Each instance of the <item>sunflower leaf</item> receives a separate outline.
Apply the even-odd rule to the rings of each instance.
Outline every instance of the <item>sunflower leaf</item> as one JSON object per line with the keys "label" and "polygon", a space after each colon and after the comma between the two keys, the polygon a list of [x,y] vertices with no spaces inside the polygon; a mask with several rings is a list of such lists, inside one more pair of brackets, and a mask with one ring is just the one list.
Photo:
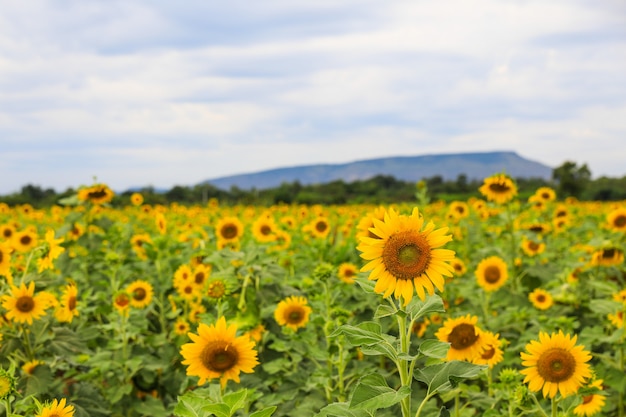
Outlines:
{"label": "sunflower leaf", "polygon": [[271,406],[264,409],[257,411],[253,412],[249,417],[268,417],[272,415],[277,408],[277,406]]}
{"label": "sunflower leaf", "polygon": [[372,416],[372,413],[365,410],[359,409],[350,409],[348,403],[342,402],[332,403],[322,408],[314,417],[367,417]]}
{"label": "sunflower leaf", "polygon": [[435,339],[428,339],[421,343],[419,347],[419,350],[422,355],[432,358],[436,358],[441,359],[445,358],[450,347],[450,343],[440,341]]}
{"label": "sunflower leaf", "polygon": [[395,310],[390,306],[385,304],[382,304],[378,306],[374,315],[374,319],[377,319],[389,316],[394,314]]}
{"label": "sunflower leaf", "polygon": [[381,375],[376,373],[362,377],[356,387],[350,401],[350,409],[358,408],[372,411],[381,408],[387,408],[401,401],[411,392],[410,387],[404,386],[397,391],[387,385],[385,378]]}
{"label": "sunflower leaf", "polygon": [[245,405],[245,401],[248,393],[249,392],[245,389],[239,391],[231,393],[225,394],[222,399],[223,402],[230,407],[230,414],[228,415],[233,415],[235,411],[244,407]]}
{"label": "sunflower leaf", "polygon": [[429,394],[433,394],[437,392],[443,392],[453,388],[457,385],[460,380],[467,379],[475,377],[486,368],[486,366],[473,364],[468,362],[455,360],[447,362],[433,365],[420,369],[416,369],[414,376],[417,380],[423,382],[429,386],[428,390]]}
{"label": "sunflower leaf", "polygon": [[409,314],[412,320],[414,320],[432,313],[439,312],[445,312],[443,301],[439,295],[435,294],[427,297],[424,301],[420,300],[418,297],[414,297],[408,305],[406,310]]}

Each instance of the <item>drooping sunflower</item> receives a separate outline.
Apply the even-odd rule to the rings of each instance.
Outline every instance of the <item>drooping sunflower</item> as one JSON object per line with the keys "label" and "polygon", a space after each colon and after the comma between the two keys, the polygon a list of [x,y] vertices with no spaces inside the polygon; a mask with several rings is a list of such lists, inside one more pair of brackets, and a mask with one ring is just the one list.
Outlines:
{"label": "drooping sunflower", "polygon": [[23,283],[18,287],[11,285],[11,294],[7,294],[2,297],[2,306],[7,310],[6,317],[11,320],[18,323],[25,323],[32,324],[33,320],[37,320],[45,314],[45,310],[49,303],[39,294],[35,295],[35,284],[32,280],[28,286]]}
{"label": "drooping sunflower", "polygon": [[73,405],[66,405],[66,398],[62,398],[60,401],[55,399],[50,403],[45,404],[41,410],[35,417],[73,417],[74,415],[75,409]]}
{"label": "drooping sunflower", "polygon": [[199,376],[199,384],[203,385],[207,381],[219,377],[221,386],[225,387],[229,380],[233,380],[238,383],[240,382],[240,372],[252,373],[254,367],[258,364],[257,353],[254,349],[254,342],[247,336],[236,336],[237,326],[233,324],[228,326],[224,317],[220,317],[214,326],[200,323],[197,330],[197,334],[189,333],[192,342],[182,345],[180,352],[184,359],[181,364],[187,365],[187,376]]}
{"label": "drooping sunflower", "polygon": [[540,310],[546,310],[553,306],[553,298],[551,294],[545,290],[537,288],[531,292],[528,296],[529,302],[530,300],[534,307]]}
{"label": "drooping sunflower", "polygon": [[485,291],[490,292],[495,291],[503,286],[508,279],[508,271],[506,262],[498,256],[490,256],[490,257],[483,259],[478,265],[475,271],[477,282]]}
{"label": "drooping sunflower", "polygon": [[[606,396],[600,393],[592,393],[582,397],[582,402],[574,408],[573,412],[577,416],[589,417],[594,415],[601,411],[605,404],[606,400]],[[603,389],[602,385],[604,380],[600,379],[597,379],[587,385],[589,386],[587,387],[596,388],[599,390]]]}
{"label": "drooping sunflower", "polygon": [[436,332],[435,336],[441,341],[451,343],[446,358],[448,361],[453,360],[472,361],[483,353],[484,345],[482,336],[483,331],[476,325],[478,317],[468,314],[468,315],[456,318],[450,318],[446,320],[441,328]]}
{"label": "drooping sunflower", "polygon": [[397,298],[402,297],[405,306],[411,301],[415,290],[421,300],[425,299],[427,293],[431,295],[435,293],[435,288],[441,292],[444,286],[444,277],[452,277],[454,269],[449,263],[454,259],[455,251],[439,248],[452,239],[447,227],[436,229],[432,221],[425,225],[418,208],[414,208],[411,215],[400,215],[392,208],[386,212],[383,222],[374,218],[373,233],[381,238],[361,237],[357,249],[362,252],[360,256],[369,262],[362,267],[360,271],[371,271],[368,279],[377,281],[374,290],[378,293],[382,293],[385,298],[393,295]]}
{"label": "drooping sunflower", "polygon": [[499,335],[489,331],[483,331],[480,336],[482,340],[482,348],[480,353],[473,358],[473,363],[481,365],[488,365],[489,368],[492,368],[503,360],[503,352],[501,348],[501,342],[499,339]]}
{"label": "drooping sunflower", "polygon": [[226,243],[238,241],[244,234],[244,225],[239,218],[232,216],[227,216],[219,219],[215,226],[215,233],[218,241]]}
{"label": "drooping sunflower", "polygon": [[348,262],[344,262],[339,265],[338,272],[338,276],[340,279],[342,281],[349,284],[353,284],[356,276],[358,272],[358,267],[352,263]]}
{"label": "drooping sunflower", "polygon": [[79,315],[79,312],[77,308],[77,299],[78,291],[76,285],[73,283],[71,283],[66,286],[63,294],[61,298],[60,306],[57,307],[55,311],[55,316],[59,322],[71,322],[73,318]]}
{"label": "drooping sunflower", "polygon": [[305,297],[295,296],[291,296],[281,301],[280,301],[275,310],[274,316],[278,324],[292,329],[296,332],[300,327],[304,327],[307,323],[312,309],[307,305],[307,301]]}
{"label": "drooping sunflower", "polygon": [[114,197],[114,193],[107,185],[103,184],[96,184],[89,187],[84,187],[78,190],[78,199],[81,201],[87,201],[93,204],[98,205],[105,204],[111,201]]}
{"label": "drooping sunflower", "polygon": [[130,296],[130,306],[137,308],[144,308],[149,305],[152,300],[154,291],[152,285],[148,282],[144,280],[136,280],[127,286],[126,291]]}
{"label": "drooping sunflower", "polygon": [[622,207],[613,210],[607,214],[607,219],[608,227],[612,230],[618,232],[626,232],[626,208]]}
{"label": "drooping sunflower", "polygon": [[539,341],[533,340],[525,346],[526,352],[521,352],[522,365],[527,367],[519,372],[525,375],[524,382],[529,384],[529,390],[535,392],[541,390],[544,397],[554,398],[558,392],[564,397],[576,393],[580,387],[584,385],[585,379],[592,377],[590,366],[586,363],[591,359],[591,354],[581,345],[576,345],[577,336],[566,335],[561,330],[550,335],[544,332],[539,332]]}
{"label": "drooping sunflower", "polygon": [[506,203],[513,199],[517,194],[517,187],[514,181],[508,176],[504,174],[498,174],[485,178],[483,184],[479,189],[479,191],[487,200],[502,204]]}

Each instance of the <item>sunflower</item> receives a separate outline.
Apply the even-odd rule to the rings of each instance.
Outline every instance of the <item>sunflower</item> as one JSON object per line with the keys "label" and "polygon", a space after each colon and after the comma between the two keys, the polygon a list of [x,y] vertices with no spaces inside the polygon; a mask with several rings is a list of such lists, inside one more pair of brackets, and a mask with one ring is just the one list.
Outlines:
{"label": "sunflower", "polygon": [[280,301],[274,313],[274,317],[279,325],[289,327],[295,331],[299,328],[305,326],[309,320],[309,316],[312,310],[307,304],[306,298],[297,296],[292,296]]}
{"label": "sunflower", "polygon": [[11,240],[14,235],[16,232],[16,227],[9,223],[4,224],[0,225],[0,238],[2,238],[7,241]]}
{"label": "sunflower", "polygon": [[468,315],[453,319],[451,318],[446,320],[441,328],[436,332],[435,336],[441,341],[451,343],[446,358],[448,361],[452,360],[471,361],[480,356],[484,349],[482,331],[476,324],[479,317],[468,314]]}
{"label": "sunflower", "polygon": [[274,239],[275,244],[269,248],[269,251],[283,251],[289,248],[291,244],[292,238],[291,233],[278,229],[275,232],[275,241]]}
{"label": "sunflower", "polygon": [[560,329],[559,332],[550,334],[539,332],[539,341],[533,340],[525,346],[526,352],[521,352],[522,365],[527,368],[520,371],[525,376],[524,383],[529,383],[529,389],[534,392],[541,390],[544,397],[554,398],[558,392],[564,397],[576,393],[583,384],[585,379],[592,376],[588,362],[591,358],[591,354],[580,345],[576,346],[577,336],[564,335]]}
{"label": "sunflower", "polygon": [[32,375],[37,367],[40,365],[44,365],[44,362],[40,360],[32,360],[23,364],[21,368],[22,370],[25,374]]}
{"label": "sunflower", "polygon": [[13,247],[17,252],[24,253],[29,251],[36,247],[38,243],[38,238],[36,230],[32,228],[28,228],[26,229],[15,233],[13,239]]}
{"label": "sunflower", "polygon": [[86,187],[82,188],[78,191],[78,199],[81,201],[88,201],[95,205],[99,205],[107,203],[111,201],[114,197],[114,193],[107,185],[103,184],[97,184],[90,187]]}
{"label": "sunflower", "polygon": [[529,302],[530,300],[534,307],[540,310],[546,310],[550,308],[553,304],[553,299],[552,295],[548,292],[540,288],[536,288],[535,290],[531,292],[528,296]]}
{"label": "sunflower", "polygon": [[213,278],[208,282],[206,290],[206,294],[210,299],[214,300],[218,300],[224,297],[228,292],[227,286],[225,281],[221,278]]}
{"label": "sunflower", "polygon": [[360,219],[357,225],[357,231],[356,235],[358,239],[359,238],[365,236],[376,239],[381,237],[374,234],[371,230],[374,226],[373,220],[376,219],[383,222],[386,211],[384,207],[381,206],[368,213]]}
{"label": "sunflower", "polygon": [[[577,416],[589,417],[594,415],[601,411],[606,401],[606,396],[598,393],[591,393],[582,397],[582,402],[574,408],[573,412]],[[597,389],[602,391],[602,387],[603,379],[595,379],[592,383],[588,384],[588,387]]]}
{"label": "sunflower", "polygon": [[517,194],[517,187],[513,180],[508,176],[504,174],[498,174],[485,178],[483,184],[479,189],[479,191],[487,200],[502,204],[506,203],[514,198]]}
{"label": "sunflower", "polygon": [[152,240],[150,235],[145,233],[136,234],[131,237],[130,242],[133,250],[138,257],[143,260],[147,259],[146,251],[145,246],[147,244],[152,244]]}
{"label": "sunflower", "polygon": [[556,198],[556,193],[553,188],[547,187],[539,187],[535,192],[534,196],[536,199],[545,203],[551,202],[555,200]]}
{"label": "sunflower", "polygon": [[152,300],[154,291],[152,285],[148,282],[144,280],[136,280],[127,286],[126,291],[131,297],[130,300],[130,306],[137,308],[144,308],[149,305]]}
{"label": "sunflower", "polygon": [[236,336],[237,326],[233,325],[227,326],[225,318],[221,316],[215,325],[208,325],[200,323],[197,334],[189,333],[192,342],[182,345],[180,352],[184,359],[181,364],[187,365],[187,376],[199,376],[199,385],[203,384],[208,380],[220,377],[220,383],[223,389],[229,380],[240,381],[239,372],[252,373],[254,367],[258,364],[257,353],[254,349],[254,342],[247,336]]}
{"label": "sunflower", "polygon": [[521,246],[523,251],[529,256],[535,256],[544,252],[546,247],[545,242],[537,242],[534,240],[526,238],[523,238]]}
{"label": "sunflower", "polygon": [[450,203],[448,209],[448,213],[452,215],[453,218],[457,219],[461,219],[469,216],[469,206],[466,202],[458,201],[454,201]]}
{"label": "sunflower", "polygon": [[423,337],[426,332],[428,327],[431,322],[428,318],[423,318],[425,319],[414,321],[411,330],[416,336],[420,338]]}
{"label": "sunflower", "polygon": [[183,318],[178,318],[175,323],[174,326],[174,332],[178,335],[184,335],[188,333],[190,329],[190,326],[188,321]]}
{"label": "sunflower", "polygon": [[202,288],[208,279],[211,273],[212,268],[208,265],[202,264],[198,264],[193,270],[193,271],[190,283],[198,288]]}
{"label": "sunflower", "polygon": [[59,322],[71,322],[73,318],[79,315],[77,308],[77,288],[75,284],[72,283],[67,285],[63,294],[61,298],[61,302],[59,308],[58,306],[55,312],[55,316]]}
{"label": "sunflower", "polygon": [[3,400],[9,397],[15,390],[15,378],[12,373],[10,373],[6,370],[0,367],[0,400]]}
{"label": "sunflower", "polygon": [[48,229],[45,235],[45,241],[47,245],[47,250],[44,256],[37,260],[38,270],[39,273],[47,269],[54,269],[53,261],[59,257],[66,249],[59,245],[65,240],[63,238],[55,239],[55,233],[53,229]]}
{"label": "sunflower", "polygon": [[252,233],[257,242],[264,243],[272,242],[276,240],[276,236],[277,226],[272,218],[268,216],[261,216],[253,222],[252,227]]}
{"label": "sunflower", "polygon": [[612,230],[618,232],[626,232],[626,208],[622,207],[615,209],[608,213],[606,218],[607,218],[608,227]]}
{"label": "sunflower", "polygon": [[358,267],[352,263],[344,262],[339,265],[338,272],[338,277],[344,282],[349,284],[353,284],[356,276],[358,272]]}
{"label": "sunflower", "polygon": [[113,300],[113,304],[115,308],[119,312],[123,315],[126,315],[128,312],[131,300],[130,296],[127,292],[119,291],[115,296]]}
{"label": "sunflower", "polygon": [[218,240],[225,243],[238,241],[243,235],[244,231],[244,226],[242,222],[236,217],[231,216],[227,216],[220,219],[216,224],[215,229],[215,233]]}
{"label": "sunflower", "polygon": [[626,289],[624,289],[622,290],[612,294],[612,299],[615,301],[626,304]]}
{"label": "sunflower", "polygon": [[424,226],[424,219],[420,214],[418,208],[414,208],[410,216],[399,215],[393,208],[386,212],[383,222],[374,218],[372,232],[381,238],[361,237],[357,249],[363,252],[359,255],[369,262],[360,271],[371,271],[368,278],[377,281],[374,290],[387,298],[392,294],[397,298],[402,297],[406,306],[411,300],[415,289],[420,299],[424,301],[427,291],[431,296],[437,289],[443,292],[444,276],[452,277],[454,269],[449,263],[454,259],[455,252],[447,249],[437,249],[452,240],[447,227],[436,229],[432,221]]}
{"label": "sunflower", "polygon": [[66,405],[66,399],[62,398],[59,402],[56,398],[50,403],[45,404],[38,415],[35,417],[73,417],[75,410],[73,405]]}
{"label": "sunflower", "polygon": [[616,327],[619,328],[623,328],[624,326],[624,315],[622,311],[618,311],[614,314],[610,313],[607,316],[607,317],[611,323],[612,324]]}
{"label": "sunflower", "polygon": [[480,353],[473,358],[472,362],[481,365],[488,365],[489,368],[492,368],[503,360],[503,352],[501,348],[501,342],[499,339],[499,335],[488,331],[483,331],[480,336],[482,340],[482,348]]}
{"label": "sunflower", "polygon": [[308,232],[314,237],[319,238],[326,238],[329,234],[331,230],[330,224],[328,218],[324,216],[318,216],[310,222],[306,225],[305,225],[303,229]]}
{"label": "sunflower", "polygon": [[130,197],[131,204],[135,206],[139,206],[144,203],[144,199],[143,195],[137,192],[133,193],[132,193]]}
{"label": "sunflower", "polygon": [[12,247],[8,244],[0,241],[0,275],[5,275],[5,276],[10,274],[11,260],[11,252],[13,251]]}
{"label": "sunflower", "polygon": [[167,231],[167,221],[164,214],[160,211],[155,214],[155,224],[157,228],[157,229],[161,235],[165,235]]}
{"label": "sunflower", "polygon": [[495,291],[504,285],[508,278],[507,265],[503,259],[497,256],[491,256],[481,261],[476,268],[475,273],[478,284],[487,292]]}
{"label": "sunflower", "polygon": [[462,260],[458,258],[454,258],[450,263],[450,264],[453,268],[455,276],[460,276],[464,275],[467,271],[466,265],[465,264]]}
{"label": "sunflower", "polygon": [[11,294],[4,295],[2,298],[2,306],[8,310],[6,317],[11,320],[18,323],[26,323],[31,324],[45,314],[45,309],[49,303],[40,294],[34,295],[35,287],[35,283],[31,281],[28,287],[23,283],[18,287],[11,285]]}
{"label": "sunflower", "polygon": [[619,265],[624,262],[624,253],[621,249],[614,247],[608,247],[595,251],[592,255],[591,264],[599,266],[610,266]]}
{"label": "sunflower", "polygon": [[75,241],[79,239],[85,232],[85,226],[79,223],[74,222],[72,225],[71,229],[67,232],[67,235],[68,239]]}

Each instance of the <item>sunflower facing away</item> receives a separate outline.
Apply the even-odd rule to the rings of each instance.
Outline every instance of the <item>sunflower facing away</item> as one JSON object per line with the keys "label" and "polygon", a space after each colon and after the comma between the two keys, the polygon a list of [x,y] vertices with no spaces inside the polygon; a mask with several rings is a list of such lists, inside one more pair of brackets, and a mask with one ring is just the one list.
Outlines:
{"label": "sunflower facing away", "polygon": [[363,236],[357,249],[362,252],[360,256],[369,262],[361,268],[361,271],[371,271],[368,278],[377,281],[374,290],[386,297],[393,295],[397,298],[402,297],[405,306],[411,301],[415,289],[420,299],[425,300],[426,293],[433,295],[436,287],[441,293],[444,286],[444,277],[451,277],[455,270],[449,263],[454,259],[455,251],[439,248],[452,239],[447,227],[436,229],[432,221],[424,225],[424,219],[420,214],[418,208],[414,208],[411,215],[400,215],[392,208],[385,214],[383,222],[375,218],[371,230],[379,239]]}
{"label": "sunflower facing away", "polygon": [[517,187],[511,178],[504,174],[498,174],[485,178],[483,185],[479,188],[479,192],[489,201],[493,201],[499,204],[503,204],[513,199],[517,194]]}
{"label": "sunflower facing away", "polygon": [[192,342],[183,345],[180,352],[184,359],[181,364],[187,365],[187,376],[199,376],[199,385],[203,384],[208,380],[220,378],[220,385],[224,388],[229,380],[240,381],[239,372],[252,373],[254,367],[258,364],[257,353],[254,349],[254,342],[247,336],[236,336],[237,326],[233,325],[227,326],[225,318],[221,316],[215,325],[207,325],[201,322],[198,327],[198,334],[189,333]]}
{"label": "sunflower facing away", "polygon": [[544,397],[554,398],[558,391],[564,397],[576,393],[580,387],[584,385],[585,379],[591,377],[591,369],[587,362],[591,359],[591,355],[588,351],[584,350],[584,346],[575,346],[577,336],[564,335],[562,331],[549,335],[543,332],[539,332],[539,341],[533,340],[525,346],[526,352],[521,352],[522,365],[527,368],[520,371],[525,376],[524,382],[529,384],[529,389],[535,392],[541,390]]}
{"label": "sunflower facing away", "polygon": [[7,310],[6,317],[11,320],[18,323],[26,323],[31,324],[45,314],[45,310],[48,305],[48,303],[41,294],[34,295],[35,288],[35,284],[32,280],[28,286],[23,283],[18,287],[11,285],[11,294],[7,294],[2,297],[2,306]]}
{"label": "sunflower facing away", "polygon": [[504,285],[508,278],[507,264],[503,259],[497,256],[492,256],[482,260],[478,265],[475,272],[477,282],[485,291],[490,292],[497,290]]}
{"label": "sunflower facing away", "polygon": [[484,349],[484,345],[482,335],[482,331],[476,324],[479,317],[475,316],[469,315],[453,319],[447,319],[441,328],[436,332],[435,336],[441,341],[450,343],[450,347],[448,351],[446,359],[451,360],[471,361],[480,356]]}
{"label": "sunflower facing away", "polygon": [[309,316],[312,310],[307,304],[306,298],[297,296],[291,296],[280,302],[274,312],[274,316],[278,324],[292,329],[295,331],[299,328],[305,326],[309,319]]}
{"label": "sunflower facing away", "polygon": [[37,417],[73,417],[75,410],[73,405],[66,405],[66,399],[62,398],[60,401],[56,399],[43,407],[40,413],[35,416]]}

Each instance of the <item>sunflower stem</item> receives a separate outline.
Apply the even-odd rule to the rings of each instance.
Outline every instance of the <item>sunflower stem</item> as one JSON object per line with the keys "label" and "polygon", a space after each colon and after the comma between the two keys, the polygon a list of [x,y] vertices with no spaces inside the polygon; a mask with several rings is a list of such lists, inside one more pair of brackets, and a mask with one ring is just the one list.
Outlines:
{"label": "sunflower stem", "polygon": [[[622,328],[621,341],[619,351],[619,359],[620,371],[623,372],[625,371],[625,363],[626,361],[624,351],[624,346],[626,339],[626,329],[622,324]],[[624,394],[620,393],[618,397],[618,417],[624,417]],[[624,308],[622,311],[626,310],[626,303],[624,303]]]}
{"label": "sunflower stem", "polygon": [[7,395],[4,400],[5,401],[5,405],[6,417],[11,417],[12,415],[11,401],[10,399],[11,395]]}
{"label": "sunflower stem", "polygon": [[558,408],[557,406],[558,402],[555,395],[555,397],[552,397],[551,402],[551,417],[557,417],[557,412]]}
{"label": "sunflower stem", "polygon": [[[398,331],[400,338],[400,344],[401,352],[405,354],[405,357],[409,352],[409,347],[410,335],[407,331],[406,314],[403,308],[399,306],[396,316],[398,323]],[[411,389],[411,381],[408,368],[408,361],[405,359],[398,359],[396,364],[398,369],[401,383],[402,386],[407,386]],[[409,417],[411,414],[411,394],[402,399],[401,403],[402,413],[403,417]]]}
{"label": "sunflower stem", "polygon": [[536,405],[538,410],[539,410],[544,417],[549,417],[547,413],[545,411],[542,406],[539,402],[536,397],[532,392],[530,395],[530,396]]}

